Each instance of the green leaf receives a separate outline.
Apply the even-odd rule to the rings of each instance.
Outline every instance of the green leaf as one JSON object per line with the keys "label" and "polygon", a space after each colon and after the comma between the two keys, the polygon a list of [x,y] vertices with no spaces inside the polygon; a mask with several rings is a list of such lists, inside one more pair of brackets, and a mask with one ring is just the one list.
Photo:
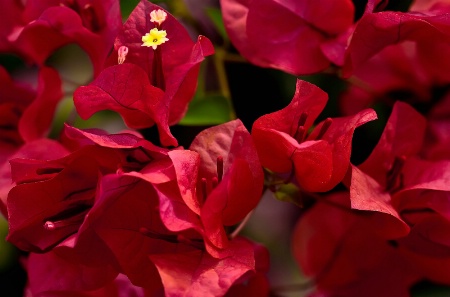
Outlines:
{"label": "green leaf", "polygon": [[221,10],[218,8],[210,7],[206,9],[206,13],[213,23],[216,29],[217,29],[224,41],[228,42],[228,35],[227,35],[223,21]]}
{"label": "green leaf", "polygon": [[134,8],[138,5],[139,1],[140,0],[120,0],[120,5],[122,17],[123,20],[125,21],[131,13]]}
{"label": "green leaf", "polygon": [[51,128],[49,135],[49,138],[56,139],[59,137],[60,133],[62,130],[65,122],[70,121],[69,119],[71,116],[76,116],[74,108],[73,100],[71,95],[69,96],[65,96],[59,103],[57,107]]}
{"label": "green leaf", "polygon": [[196,97],[189,105],[188,111],[185,116],[180,122],[179,124],[184,125],[214,125],[221,124],[227,122],[231,120],[232,110],[228,100],[224,97],[220,95],[209,95],[202,97]]}
{"label": "green leaf", "polygon": [[77,116],[76,120],[74,122],[73,126],[81,129],[96,128],[105,130],[111,133],[116,133],[122,130],[128,129],[121,118],[119,114],[113,111],[108,110],[104,110],[96,113],[91,117],[89,119],[85,120]]}

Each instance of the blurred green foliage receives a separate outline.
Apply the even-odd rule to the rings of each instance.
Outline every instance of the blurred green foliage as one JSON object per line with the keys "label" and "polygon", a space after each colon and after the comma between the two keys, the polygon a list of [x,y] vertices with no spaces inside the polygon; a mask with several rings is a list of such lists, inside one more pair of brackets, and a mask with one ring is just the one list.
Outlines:
{"label": "blurred green foliage", "polygon": [[206,9],[206,13],[213,23],[215,27],[215,28],[220,34],[224,41],[227,43],[229,42],[228,36],[226,32],[222,17],[221,10],[217,8],[213,8],[211,7]]}
{"label": "blurred green foliage", "polygon": [[17,251],[14,246],[5,240],[6,237],[8,232],[8,224],[6,220],[0,215],[0,268],[0,272],[4,271],[12,265],[17,257]]}
{"label": "blurred green foliage", "polygon": [[196,125],[203,126],[220,124],[232,120],[231,116],[232,112],[232,108],[228,99],[221,95],[208,95],[202,96],[196,95],[189,105],[188,111],[185,116],[180,122],[179,124],[184,125]]}

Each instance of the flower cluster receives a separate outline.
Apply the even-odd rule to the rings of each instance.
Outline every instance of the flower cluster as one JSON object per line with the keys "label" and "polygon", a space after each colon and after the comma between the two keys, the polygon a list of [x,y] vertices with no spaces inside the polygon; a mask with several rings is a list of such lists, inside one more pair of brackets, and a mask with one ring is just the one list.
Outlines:
{"label": "flower cluster", "polygon": [[[309,296],[409,296],[412,287],[423,280],[450,286],[450,66],[446,54],[450,48],[450,4],[445,1],[416,0],[404,11],[394,11],[389,1],[369,0],[360,16],[351,0],[316,1],[312,0],[220,0],[223,23],[222,44],[214,44],[202,34],[192,40],[195,30],[170,13],[167,7],[140,0],[122,25],[119,1],[76,0],[5,2],[9,14],[0,19],[0,53],[15,55],[37,70],[36,84],[27,84],[5,66],[0,67],[0,211],[9,224],[6,240],[24,252],[20,262],[28,275],[24,296],[42,297],[73,296],[88,297],[125,296],[279,296],[283,289],[271,282],[268,248],[242,231],[266,192],[301,213],[292,231],[291,250],[296,263],[310,282]],[[332,103],[326,92],[310,82],[296,78],[294,98],[281,109],[262,114],[248,127],[231,111],[230,120],[202,129],[186,147],[171,127],[180,123],[205,89],[227,84],[224,61],[228,55],[235,57],[231,44],[247,61],[260,67],[274,68],[293,75],[327,73],[347,86]],[[68,43],[76,43],[89,57],[95,77],[73,92],[74,113],[85,120],[106,109],[120,117],[127,129],[113,132],[96,127],[81,129],[68,119],[59,133],[50,134],[63,92],[63,77],[46,62],[53,53]],[[357,132],[379,121],[383,132],[374,146],[364,142],[371,137]],[[351,146],[368,150],[365,161],[356,162]],[[211,19],[222,29],[213,12]],[[150,138],[150,128],[159,136]],[[329,113],[330,104],[339,109]]]}
{"label": "flower cluster", "polygon": [[[319,198],[315,204],[300,218],[293,232],[292,247],[294,255],[303,272],[314,280],[315,290],[310,296],[409,296],[412,285],[424,280],[449,285],[450,281],[447,271],[450,267],[449,222],[449,157],[448,124],[450,119],[448,94],[449,80],[446,54],[449,44],[449,20],[450,6],[444,1],[414,1],[406,11],[394,11],[388,2],[369,0],[361,17],[354,20],[355,5],[350,1],[330,1],[326,4],[316,1],[264,1],[264,8],[261,2],[222,0],[225,25],[232,41],[243,56],[259,66],[275,68],[298,75],[326,70],[348,80],[349,86],[339,99],[339,106],[348,119],[359,118],[354,123],[365,122],[359,120],[368,107],[387,106],[391,112],[380,139],[368,158],[360,165],[350,164],[349,170],[339,170],[337,161],[346,160],[346,153],[339,152],[335,159],[326,156],[326,147],[314,154],[314,143],[305,144],[312,140],[325,139],[321,127],[328,125],[327,134],[335,122],[328,119],[311,131],[308,118],[317,114],[306,107],[292,107],[297,116],[298,125],[288,111],[289,107],[282,111],[261,117],[254,124],[255,143],[261,142],[277,151],[276,158],[265,151],[260,153],[262,165],[276,172],[286,172],[292,170],[301,191],[312,192],[328,191],[340,180],[347,190],[334,190]],[[307,161],[295,162],[296,155],[309,149]],[[343,121],[339,127],[343,134],[348,127]],[[258,136],[262,126],[266,134]],[[328,164],[317,169],[314,164]],[[277,126],[282,117],[284,126]],[[321,99],[315,99],[314,104],[318,105]],[[268,34],[256,34],[263,31]]]}

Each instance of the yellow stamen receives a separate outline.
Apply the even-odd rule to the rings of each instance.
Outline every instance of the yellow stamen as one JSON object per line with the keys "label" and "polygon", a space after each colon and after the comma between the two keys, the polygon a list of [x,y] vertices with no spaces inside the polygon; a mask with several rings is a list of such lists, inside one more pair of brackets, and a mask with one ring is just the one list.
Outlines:
{"label": "yellow stamen", "polygon": [[157,46],[162,44],[169,40],[166,36],[167,34],[165,30],[159,30],[156,28],[154,28],[150,30],[150,32],[145,34],[142,38],[142,42],[143,42],[142,46],[152,47],[155,51],[157,47]]}

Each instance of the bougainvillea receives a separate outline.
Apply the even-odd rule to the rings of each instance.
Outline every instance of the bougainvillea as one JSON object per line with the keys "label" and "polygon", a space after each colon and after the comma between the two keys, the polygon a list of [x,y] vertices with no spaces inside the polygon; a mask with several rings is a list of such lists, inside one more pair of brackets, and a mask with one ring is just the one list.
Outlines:
{"label": "bougainvillea", "polygon": [[[195,44],[191,39],[187,31],[174,17],[147,1],[141,1],[132,13],[117,37],[114,46],[115,50],[110,57],[110,62],[116,66],[107,67],[90,86],[79,88],[74,95],[74,100],[78,111],[83,118],[88,118],[97,111],[107,109],[113,110],[121,114],[128,126],[134,128],[141,128],[148,127],[156,123],[160,132],[162,143],[166,145],[177,145],[177,141],[170,133],[168,125],[176,124],[186,112],[187,105],[194,95],[200,63],[204,57],[213,54],[213,48],[209,40],[203,36],[199,36]],[[159,11],[164,14],[162,19],[154,19],[150,13]]]}
{"label": "bougainvillea", "polygon": [[[325,198],[304,217],[300,219],[294,233],[293,246],[294,254],[306,273],[316,278],[319,291],[328,296],[338,292],[347,296],[359,296],[360,292],[365,292],[369,296],[408,296],[409,287],[415,282],[425,279],[448,284],[450,280],[444,271],[448,270],[450,263],[447,255],[450,250],[447,239],[439,232],[448,232],[449,224],[447,211],[449,207],[448,194],[448,169],[450,165],[449,161],[428,161],[419,158],[417,154],[422,145],[426,122],[423,117],[405,103],[397,102],[394,108],[379,142],[367,160],[361,166],[352,166],[349,193],[337,193]],[[388,287],[375,285],[380,281],[389,285]],[[316,254],[316,250],[322,251]]]}
{"label": "bougainvillea", "polygon": [[[54,0],[5,2],[0,19],[0,210],[7,227],[6,241],[22,252],[9,255],[16,260],[14,271],[22,271],[25,276],[1,275],[0,295],[36,297],[283,296],[416,296],[438,289],[450,293],[450,91],[450,65],[446,56],[450,43],[449,2],[442,0],[389,1],[231,0],[140,1]],[[72,43],[78,47],[80,56],[64,56]],[[8,290],[17,276],[21,283],[14,293]],[[10,271],[0,256],[0,271]]]}
{"label": "bougainvillea", "polygon": [[85,50],[92,62],[96,75],[100,72],[121,24],[119,3],[113,0],[107,1],[92,0],[88,1],[81,0],[40,1],[10,2],[5,9],[8,13],[2,14],[1,23],[2,31],[0,43],[0,51],[22,55],[31,63],[43,65],[47,58],[57,49],[69,43],[75,43]]}
{"label": "bougainvillea", "polygon": [[277,68],[296,75],[314,73],[326,69],[333,62],[343,60],[343,48],[345,44],[342,40],[348,37],[353,25],[354,7],[352,1],[345,0],[321,2],[315,1],[282,1],[267,0],[262,1],[242,0],[221,0],[223,10],[225,26],[233,43],[243,56],[259,66]]}
{"label": "bougainvillea", "polygon": [[315,86],[298,80],[294,97],[287,107],[279,111],[263,116],[255,121],[252,133],[262,164],[270,170],[280,173],[293,173],[300,187],[306,191],[315,192],[323,192],[332,189],[343,179],[349,165],[351,146],[351,141],[355,128],[369,121],[376,119],[375,111],[369,109],[352,116],[344,118],[328,118],[314,127],[313,131],[309,133],[315,120],[326,104],[327,94]]}

